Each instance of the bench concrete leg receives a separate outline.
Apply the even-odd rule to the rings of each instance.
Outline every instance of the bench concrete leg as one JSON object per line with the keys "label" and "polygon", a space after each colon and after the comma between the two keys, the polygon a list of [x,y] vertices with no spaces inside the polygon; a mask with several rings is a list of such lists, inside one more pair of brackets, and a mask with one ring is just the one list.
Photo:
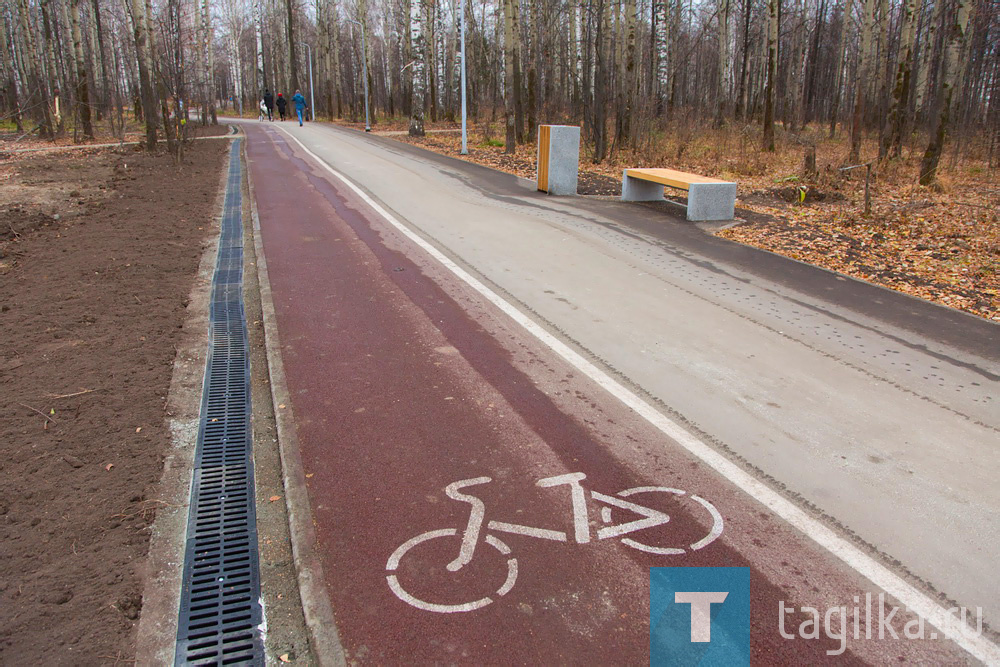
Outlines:
{"label": "bench concrete leg", "polygon": [[621,201],[662,201],[665,199],[664,194],[664,185],[627,176],[627,170],[623,170],[622,189]]}
{"label": "bench concrete leg", "polygon": [[548,176],[548,195],[577,195],[578,185],[580,133],[580,128],[575,126],[550,126],[550,158]]}
{"label": "bench concrete leg", "polygon": [[733,219],[735,210],[735,198],[737,191],[737,183],[692,183],[688,192],[687,219],[693,221],[710,221],[729,220]]}

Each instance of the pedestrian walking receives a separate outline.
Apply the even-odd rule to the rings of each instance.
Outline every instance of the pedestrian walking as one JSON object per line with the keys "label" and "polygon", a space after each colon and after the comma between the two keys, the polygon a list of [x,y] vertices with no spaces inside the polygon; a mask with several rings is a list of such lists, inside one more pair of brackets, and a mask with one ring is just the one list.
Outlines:
{"label": "pedestrian walking", "polygon": [[264,93],[263,100],[266,107],[268,120],[273,121],[274,98],[271,92],[266,89]]}
{"label": "pedestrian walking", "polygon": [[303,115],[306,105],[306,101],[300,90],[296,90],[292,100],[294,102],[300,127],[303,125]]}
{"label": "pedestrian walking", "polygon": [[281,121],[285,120],[287,101],[280,92],[276,100],[276,104],[278,109],[279,117]]}
{"label": "pedestrian walking", "polygon": [[258,121],[262,121],[267,115],[267,109],[264,99],[260,99],[259,108]]}

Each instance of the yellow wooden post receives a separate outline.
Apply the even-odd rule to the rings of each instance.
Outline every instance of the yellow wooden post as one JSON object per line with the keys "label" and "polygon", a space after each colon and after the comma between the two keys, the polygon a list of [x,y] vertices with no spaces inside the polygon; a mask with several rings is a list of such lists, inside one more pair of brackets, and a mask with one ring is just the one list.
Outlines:
{"label": "yellow wooden post", "polygon": [[548,184],[550,153],[551,134],[549,125],[540,125],[538,129],[537,181],[537,190],[545,192],[548,192]]}

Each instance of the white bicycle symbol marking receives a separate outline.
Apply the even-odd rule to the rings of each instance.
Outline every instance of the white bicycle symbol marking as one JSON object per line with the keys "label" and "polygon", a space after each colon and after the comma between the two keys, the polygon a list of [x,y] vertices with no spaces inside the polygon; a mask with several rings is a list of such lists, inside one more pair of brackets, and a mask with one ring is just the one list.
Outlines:
{"label": "white bicycle symbol marking", "polygon": [[[627,489],[611,496],[590,490],[591,499],[606,504],[601,509],[601,519],[607,526],[597,529],[597,540],[621,537],[621,542],[627,546],[656,555],[678,555],[704,548],[717,539],[723,531],[723,517],[711,503],[697,495],[669,487],[647,486]],[[708,535],[684,548],[651,546],[623,535],[666,524],[671,519],[667,514],[624,499],[635,495],[652,492],[660,492],[691,499],[706,510],[712,518],[712,525]],[[389,558],[386,565],[388,585],[394,594],[405,602],[419,609],[442,613],[468,612],[481,608],[493,602],[495,598],[487,596],[462,604],[439,604],[419,599],[404,589],[395,574],[403,557],[415,546],[433,539],[458,536],[459,532],[455,527],[424,532],[408,540],[398,547]],[[461,489],[491,482],[490,476],[456,481],[444,489],[449,498],[471,505],[470,517],[464,531],[458,556],[445,567],[450,572],[456,572],[472,561],[485,521],[485,503],[476,497],[462,493]],[[573,540],[580,545],[591,541],[585,490],[581,482],[587,477],[584,473],[569,473],[542,479],[535,482],[538,487],[570,486],[574,526]],[[566,532],[490,520],[486,525],[487,530],[567,543],[569,538]],[[505,581],[496,591],[497,598],[506,595],[514,586],[518,573],[517,560],[508,546],[492,534],[487,534],[483,540],[507,558],[507,573]],[[612,507],[629,510],[644,518],[619,524],[612,524]]]}

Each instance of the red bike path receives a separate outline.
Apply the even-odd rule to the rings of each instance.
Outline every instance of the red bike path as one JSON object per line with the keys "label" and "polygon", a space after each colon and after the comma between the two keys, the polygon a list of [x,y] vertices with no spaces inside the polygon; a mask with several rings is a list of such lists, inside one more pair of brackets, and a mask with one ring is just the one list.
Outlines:
{"label": "red bike path", "polygon": [[[777,633],[778,605],[852,606],[852,596],[877,591],[564,363],[384,221],[352,191],[330,177],[276,128],[243,124],[283,362],[327,592],[347,661],[383,663],[420,662],[642,664],[649,658],[648,568],[655,566],[744,566],[752,573],[752,648],[755,662],[774,664],[912,659],[917,642],[866,643],[832,658],[824,652],[838,648],[837,640],[786,640]],[[670,523],[628,536],[656,546],[686,547],[706,536],[713,519],[689,494],[698,494],[719,509],[726,525],[721,537],[702,549],[671,556],[643,553],[615,539],[597,540],[601,506],[588,497],[591,542],[575,543],[569,487],[538,488],[536,480],[572,472],[585,472],[584,488],[609,495],[633,487],[662,486],[686,490],[687,496],[648,492],[635,501],[670,514]],[[566,543],[486,530],[504,542],[517,560],[517,582],[505,596],[495,595],[508,575],[507,557],[481,540],[471,563],[454,574],[445,568],[458,554],[471,506],[445,496],[448,483],[486,476],[493,480],[462,491],[484,502],[487,519],[566,532]],[[418,599],[439,604],[460,604],[491,595],[494,602],[472,612],[436,613],[407,604],[390,589],[387,574]],[[425,532],[453,528],[457,536],[432,538],[409,549],[392,572],[386,561],[404,542]],[[955,657],[943,642],[921,642],[920,654],[936,661]],[[617,522],[641,518],[615,509]],[[802,617],[791,616],[786,627],[797,627]]]}

